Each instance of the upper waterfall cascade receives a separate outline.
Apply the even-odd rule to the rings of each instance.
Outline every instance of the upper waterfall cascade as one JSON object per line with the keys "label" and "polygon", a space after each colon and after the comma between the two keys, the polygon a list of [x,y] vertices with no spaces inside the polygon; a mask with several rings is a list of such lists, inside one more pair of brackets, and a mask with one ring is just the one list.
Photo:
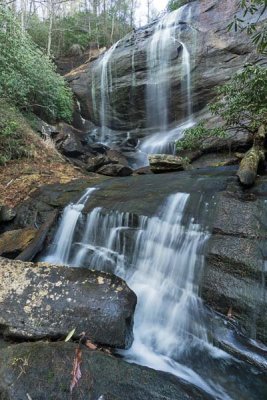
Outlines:
{"label": "upper waterfall cascade", "polygon": [[[146,104],[146,114],[147,128],[152,129],[153,134],[141,144],[141,151],[145,153],[174,153],[174,141],[180,138],[184,129],[193,126],[192,84],[191,80],[192,56],[185,42],[180,39],[181,33],[184,29],[190,29],[191,11],[190,5],[186,5],[171,13],[167,14],[156,24],[146,51],[147,77],[144,104]],[[120,40],[106,52],[92,70],[92,77],[91,94],[94,114],[99,113],[99,122],[101,126],[99,140],[104,143],[112,144],[117,134],[111,130],[113,111],[113,83],[116,72],[112,57],[119,44]],[[180,90],[184,97],[184,117],[182,121],[177,122],[176,127],[170,128],[169,111],[171,99],[171,87],[172,77],[170,73],[170,67],[172,63],[177,63],[177,75],[181,75],[181,87],[174,90]],[[133,89],[137,80],[135,64],[135,46],[133,45],[131,56],[131,77]],[[96,81],[98,81],[100,89],[96,95]]]}

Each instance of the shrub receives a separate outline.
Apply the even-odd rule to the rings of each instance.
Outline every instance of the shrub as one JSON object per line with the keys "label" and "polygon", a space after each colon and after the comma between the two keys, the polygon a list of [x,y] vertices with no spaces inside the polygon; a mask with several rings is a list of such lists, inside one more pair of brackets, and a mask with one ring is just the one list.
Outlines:
{"label": "shrub", "polygon": [[193,127],[186,130],[185,130],[183,139],[180,140],[176,142],[176,149],[177,151],[186,150],[193,150],[200,149],[203,141],[204,140],[215,136],[220,137],[225,137],[225,133],[224,129],[220,128],[217,128],[209,129],[205,127],[205,123],[206,122],[202,121],[201,122]]}
{"label": "shrub", "polygon": [[24,125],[23,120],[19,117],[17,112],[14,107],[12,107],[4,102],[5,101],[0,100],[1,113],[0,118],[0,165],[3,165],[10,160],[22,157],[28,156],[32,156],[33,149],[32,148],[31,143],[26,143],[24,135]]}
{"label": "shrub", "polygon": [[217,100],[210,107],[213,114],[218,115],[224,120],[226,127],[240,127],[252,133],[256,132],[261,125],[267,125],[267,69],[264,67],[252,65],[248,65],[239,73],[234,76],[229,83],[219,87],[217,92],[218,94]]}
{"label": "shrub", "polygon": [[73,104],[72,95],[70,90],[62,77],[55,72],[55,67],[52,63],[33,42],[27,33],[23,33],[14,15],[8,10],[0,6],[0,97],[5,98],[21,109],[38,110],[44,118],[51,120],[62,119],[67,121],[71,121]]}

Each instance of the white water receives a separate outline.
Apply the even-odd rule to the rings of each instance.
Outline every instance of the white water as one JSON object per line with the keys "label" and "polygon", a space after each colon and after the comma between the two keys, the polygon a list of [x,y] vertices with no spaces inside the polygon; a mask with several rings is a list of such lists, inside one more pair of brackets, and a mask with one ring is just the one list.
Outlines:
{"label": "white water", "polygon": [[[180,138],[184,129],[186,129],[194,124],[192,116],[192,95],[191,72],[191,59],[189,51],[186,45],[180,39],[180,22],[188,22],[191,18],[190,6],[184,6],[162,18],[157,25],[149,46],[147,53],[148,81],[146,94],[147,116],[148,127],[155,127],[158,131],[142,143],[141,150],[147,153],[175,153],[174,141]],[[169,103],[171,95],[171,83],[172,79],[170,67],[174,51],[181,51],[178,46],[182,46],[182,56],[181,65],[181,71],[182,93],[186,93],[186,97],[184,100],[184,121],[174,129],[169,130]]]}
{"label": "white water", "polygon": [[99,108],[100,112],[100,116],[101,132],[100,141],[104,143],[107,135],[109,131],[108,124],[107,115],[109,111],[110,107],[110,96],[112,96],[112,77],[111,58],[116,48],[119,43],[119,41],[108,50],[104,54],[95,70],[93,70],[92,83],[91,91],[93,106],[94,114],[97,115],[97,104],[95,88],[96,78],[98,76],[100,80],[100,104]]}
{"label": "white water", "polygon": [[220,357],[220,351],[209,345],[203,315],[203,307],[198,294],[198,283],[203,264],[203,250],[208,234],[192,219],[185,221],[185,212],[189,199],[189,194],[178,193],[169,197],[158,214],[151,218],[134,216],[128,213],[122,213],[115,211],[109,213],[98,207],[88,214],[82,235],[78,236],[79,227],[82,222],[81,211],[90,195],[95,189],[89,189],[75,205],[67,206],[55,237],[56,246],[45,259],[50,262],[85,267],[112,272],[122,277],[137,294],[138,303],[135,315],[134,334],[134,341],[130,350],[123,352],[124,357],[130,362],[134,362],[171,373],[196,385],[219,399],[227,399],[220,388],[211,382],[207,382],[183,360],[196,350],[210,352],[216,357]]}
{"label": "white water", "polygon": [[77,203],[73,204],[72,203],[65,207],[61,221],[58,229],[55,235],[51,251],[49,253],[43,260],[49,262],[59,264],[68,264],[76,226],[78,221],[82,214],[82,211],[86,203],[90,196],[97,188],[90,188],[86,190],[86,191],[78,201]]}
{"label": "white water", "polygon": [[[141,152],[148,154],[175,154],[176,150],[175,149],[175,142],[183,137],[183,134],[186,129],[191,128],[194,124],[193,120],[189,119],[189,120],[176,126],[176,127],[164,133],[158,132],[154,134],[149,137],[142,143],[141,148]],[[146,159],[146,164],[149,165],[148,159]]]}

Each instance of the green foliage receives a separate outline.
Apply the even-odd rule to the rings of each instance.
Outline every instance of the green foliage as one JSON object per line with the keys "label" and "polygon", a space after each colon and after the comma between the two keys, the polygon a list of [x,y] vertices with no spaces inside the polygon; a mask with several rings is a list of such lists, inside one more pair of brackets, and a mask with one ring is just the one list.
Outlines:
{"label": "green foliage", "polygon": [[13,159],[31,155],[31,144],[26,144],[25,139],[23,133],[23,122],[17,117],[17,113],[14,107],[8,106],[4,101],[0,100],[1,113],[0,118],[0,165],[3,165],[7,162]]}
{"label": "green foliage", "polygon": [[213,114],[221,116],[225,122],[226,127],[238,126],[244,128],[253,133],[263,124],[267,124],[267,70],[265,67],[249,65],[245,67],[242,72],[235,75],[228,84],[221,86],[218,90],[218,97],[216,102],[210,106],[210,108]]}
{"label": "green foliage", "polygon": [[254,134],[262,124],[267,126],[267,69],[263,67],[250,65],[245,67],[242,72],[236,74],[229,83],[219,87],[217,91],[218,96],[215,102],[210,105],[210,109],[213,114],[221,117],[224,125],[220,128],[207,129],[203,121],[197,125],[185,131],[184,138],[176,143],[176,147],[178,151],[183,150],[191,150],[200,148],[202,140],[215,136],[224,137],[228,128],[242,128]]}
{"label": "green foliage", "polygon": [[[267,30],[266,23],[262,24],[260,23],[260,19],[267,9],[267,0],[241,0],[239,3],[239,7],[243,10],[243,14],[241,18],[235,15],[234,19],[228,26],[228,30],[234,29],[237,33],[238,30],[245,31],[251,36],[253,44],[256,45],[258,51],[266,54],[267,48]],[[254,16],[253,22],[249,22],[246,18],[248,16]]]}
{"label": "green foliage", "polygon": [[191,2],[195,0],[170,0],[168,3],[167,7],[168,11],[172,12],[173,11],[181,7],[182,6]]}
{"label": "green foliage", "polygon": [[176,142],[176,149],[177,151],[188,150],[195,150],[200,149],[203,141],[204,140],[215,136],[220,137],[225,137],[225,133],[224,129],[220,128],[216,128],[210,129],[205,126],[205,121],[202,121],[193,127],[185,130],[183,139]]}
{"label": "green foliage", "polygon": [[[114,11],[115,17],[113,17],[113,13],[102,13],[97,16],[90,12],[86,11],[75,12],[74,14],[63,17],[56,17],[53,22],[51,48],[52,54],[56,57],[67,55],[72,45],[77,44],[86,49],[90,43],[97,43],[99,47],[109,46],[131,31],[130,23],[126,14],[120,15]],[[47,41],[49,29],[49,20],[40,20],[37,15],[28,16],[27,31],[35,43],[46,52],[47,46]]]}
{"label": "green foliage", "polygon": [[52,63],[33,42],[27,34],[22,32],[18,23],[14,15],[9,11],[0,6],[0,97],[5,98],[21,109],[38,110],[44,118],[51,120],[62,119],[67,121],[71,120],[73,103],[71,92],[67,86],[63,78],[58,75],[55,71],[55,67]]}

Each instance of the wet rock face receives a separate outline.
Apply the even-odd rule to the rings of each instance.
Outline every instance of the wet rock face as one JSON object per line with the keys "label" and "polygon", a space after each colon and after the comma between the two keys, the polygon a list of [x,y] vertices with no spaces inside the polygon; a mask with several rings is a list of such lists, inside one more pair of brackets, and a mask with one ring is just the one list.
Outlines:
{"label": "wet rock face", "polygon": [[[202,109],[214,96],[216,86],[221,85],[248,62],[255,62],[258,56],[253,51],[253,47],[244,33],[229,33],[227,29],[228,24],[232,21],[237,9],[237,1],[227,0],[223,2],[219,0],[198,0],[191,3],[192,19],[190,23],[184,18],[179,38],[188,48],[191,58],[191,70],[193,97],[193,108],[195,112]],[[147,65],[147,52],[156,24],[154,23],[130,34],[120,41],[113,53],[109,63],[112,73],[112,95],[110,95],[110,103],[106,105],[105,116],[107,126],[113,129],[138,129],[146,127],[146,102],[145,98],[149,77]],[[100,117],[99,113],[101,101],[100,80],[101,73],[94,74],[94,70],[101,70],[101,58],[72,72],[67,77],[75,94],[81,103],[83,117],[92,121],[97,125],[100,125]],[[185,101],[187,97],[184,72],[181,67],[182,63],[182,51],[178,51],[177,43],[174,43],[171,61],[167,76],[171,79],[169,110],[169,122],[180,120],[185,117]],[[93,100],[92,90],[96,94]],[[150,99],[151,104],[157,99]]]}
{"label": "wet rock face", "polygon": [[131,345],[133,316],[136,303],[136,296],[121,279],[110,274],[82,269],[69,268],[41,263],[37,264],[27,263],[0,258],[0,315],[1,333],[6,337],[36,340],[42,338],[56,338],[65,336],[75,327],[77,334],[84,332],[96,342],[113,347],[126,348]]}
{"label": "wet rock face", "polygon": [[70,389],[72,365],[77,345],[69,343],[44,343],[28,343],[16,345],[0,351],[0,398],[4,400],[14,400],[31,398],[35,400],[43,400],[50,399],[65,400],[71,397],[77,400],[130,400],[185,400],[211,400],[211,396],[204,393],[172,375],[133,364],[129,364],[124,361],[97,351],[90,351],[84,347],[82,348],[81,377],[71,396]]}
{"label": "wet rock face", "polygon": [[244,334],[249,337],[267,342],[267,310],[266,306],[267,292],[265,284],[266,276],[266,269],[265,264],[267,240],[266,224],[267,219],[266,205],[261,197],[256,197],[252,191],[242,191],[234,186],[226,192],[218,193],[215,197],[216,208],[212,224],[213,233],[209,241],[206,259],[206,265],[203,276],[201,293],[204,301],[222,314],[227,315],[230,309],[235,320],[239,322]]}
{"label": "wet rock face", "polygon": [[[206,304],[225,315],[232,306],[233,313],[247,337],[255,337],[267,343],[267,325],[266,304],[267,294],[264,284],[266,278],[267,242],[266,228],[267,224],[267,210],[266,206],[267,192],[267,176],[259,177],[254,188],[244,190],[239,187],[236,176],[236,169],[232,167],[175,172],[166,174],[152,174],[111,179],[102,175],[92,174],[85,179],[62,185],[47,185],[39,189],[16,210],[17,216],[14,221],[16,225],[13,229],[35,224],[36,219],[38,224],[47,220],[49,214],[55,209],[62,210],[66,204],[77,201],[83,191],[89,187],[99,187],[86,204],[83,211],[86,215],[96,207],[102,207],[107,212],[128,212],[133,215],[135,222],[141,216],[153,217],[169,195],[178,192],[191,194],[194,209],[198,209],[200,195],[210,203],[209,213],[201,216],[206,220],[198,222],[204,226],[208,225],[211,236],[208,244],[206,256],[206,263],[202,277],[200,293]],[[126,232],[127,254],[133,252],[133,242],[135,237],[131,231]]]}

